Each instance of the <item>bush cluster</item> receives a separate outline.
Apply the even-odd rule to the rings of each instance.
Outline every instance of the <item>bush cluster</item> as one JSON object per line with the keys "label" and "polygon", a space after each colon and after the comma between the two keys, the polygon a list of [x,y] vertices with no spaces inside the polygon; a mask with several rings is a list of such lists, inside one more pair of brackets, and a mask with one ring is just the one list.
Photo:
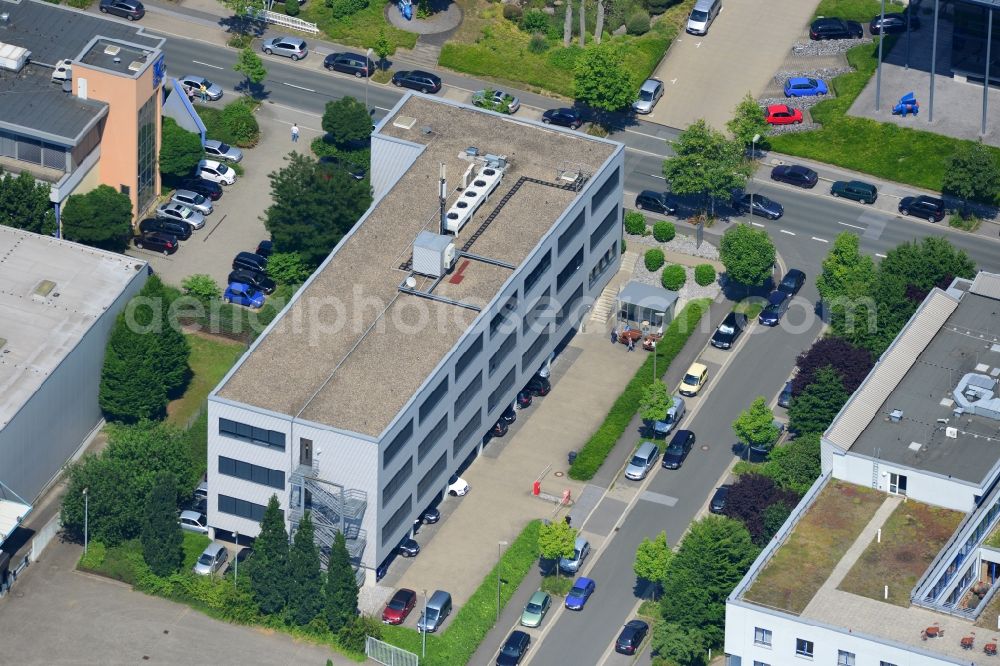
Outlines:
{"label": "bush cluster", "polygon": [[624,225],[626,233],[634,235],[645,235],[647,230],[646,225],[646,217],[639,212],[630,210],[625,212],[624,217]]}
{"label": "bush cluster", "polygon": [[651,24],[649,15],[644,12],[640,11],[630,15],[626,22],[626,30],[629,35],[642,35],[650,30]]}
{"label": "bush cluster", "polygon": [[531,35],[528,46],[529,51],[535,54],[540,54],[545,52],[550,46],[545,34],[538,32]]}
{"label": "bush cluster", "polygon": [[242,99],[227,105],[222,111],[222,121],[227,131],[237,146],[246,147],[251,147],[256,144],[259,139],[260,129],[250,104]]}
{"label": "bush cluster", "polygon": [[299,0],[285,0],[284,4],[284,8],[286,15],[293,17],[298,16],[300,12]]}
{"label": "bush cluster", "polygon": [[696,265],[694,274],[696,283],[701,286],[707,286],[715,282],[716,278],[716,272],[714,267],[710,264],[701,264],[697,266]]}
{"label": "bush cluster", "polygon": [[511,4],[504,4],[502,9],[503,17],[508,20],[514,22],[518,22],[522,16],[522,11],[519,5]]}
{"label": "bush cluster", "polygon": [[657,221],[653,227],[653,235],[654,239],[660,242],[668,242],[674,239],[676,235],[676,229],[673,223],[665,221]]}
{"label": "bush cluster", "polygon": [[669,290],[676,291],[683,287],[686,281],[686,269],[682,266],[675,263],[665,267],[661,276],[661,283],[663,287]]}
{"label": "bush cluster", "polygon": [[524,31],[531,34],[538,33],[544,33],[548,30],[549,24],[549,17],[543,12],[535,8],[524,13],[520,23],[520,28]]}
{"label": "bush cluster", "polygon": [[357,13],[368,7],[368,0],[326,0],[326,4],[332,11],[333,18],[342,19]]}
{"label": "bush cluster", "polygon": [[647,251],[644,256],[644,260],[646,269],[651,272],[655,271],[662,267],[665,262],[664,252],[656,247]]}

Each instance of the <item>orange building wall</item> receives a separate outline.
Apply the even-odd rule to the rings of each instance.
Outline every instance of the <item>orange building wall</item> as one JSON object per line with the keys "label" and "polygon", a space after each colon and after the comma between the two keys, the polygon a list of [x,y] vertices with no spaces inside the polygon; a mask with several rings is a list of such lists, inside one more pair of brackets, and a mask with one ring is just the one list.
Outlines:
{"label": "orange building wall", "polygon": [[[76,61],[73,66],[73,94],[78,96],[80,80],[86,80],[87,98],[109,103],[109,110],[101,139],[101,154],[97,166],[100,182],[120,191],[122,185],[128,186],[133,209],[133,219],[137,218],[144,212],[138,210],[138,111],[152,96],[161,94],[160,88],[153,90],[153,67],[149,65],[140,77],[134,78],[91,68]],[[156,129],[156,155],[159,156],[161,137],[161,105],[157,104],[155,109]],[[160,175],[157,167],[155,171],[154,192],[160,193]]]}

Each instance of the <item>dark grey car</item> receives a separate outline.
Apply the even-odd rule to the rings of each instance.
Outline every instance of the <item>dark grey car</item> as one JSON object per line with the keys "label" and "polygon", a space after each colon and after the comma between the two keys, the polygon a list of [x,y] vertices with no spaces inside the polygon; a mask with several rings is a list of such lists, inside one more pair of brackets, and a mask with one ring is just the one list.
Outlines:
{"label": "dark grey car", "polygon": [[770,199],[764,195],[745,193],[733,200],[733,207],[740,213],[745,215],[748,211],[753,215],[764,217],[768,219],[775,220],[779,219],[783,214],[783,206],[779,203]]}

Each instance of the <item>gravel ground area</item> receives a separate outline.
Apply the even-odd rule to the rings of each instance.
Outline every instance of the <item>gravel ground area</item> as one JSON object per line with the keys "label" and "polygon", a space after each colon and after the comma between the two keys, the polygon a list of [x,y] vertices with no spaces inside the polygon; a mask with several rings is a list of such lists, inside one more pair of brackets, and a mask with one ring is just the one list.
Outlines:
{"label": "gravel ground area", "polygon": [[[657,247],[667,252],[674,252],[705,259],[719,260],[718,248],[704,241],[701,246],[697,248],[694,238],[678,235],[671,241],[664,243],[658,242],[651,236],[640,238],[630,236],[637,246],[633,249],[639,255],[634,268],[633,279],[641,283],[662,287],[661,278],[662,268],[654,272],[647,271],[643,257],[646,251]],[[685,303],[691,299],[707,297],[714,299],[722,291],[718,281],[708,286],[701,286],[696,283],[694,277],[694,268],[685,266],[687,277],[685,284],[679,291],[679,300]],[[671,263],[668,258],[666,265]]]}
{"label": "gravel ground area", "polygon": [[865,37],[858,39],[832,40],[801,42],[795,43],[792,47],[792,53],[799,56],[824,56],[833,54],[844,53],[859,45],[873,42],[872,38],[866,35]]}
{"label": "gravel ground area", "polygon": [[821,126],[812,122],[807,109],[804,109],[805,113],[803,124],[794,125],[772,126],[769,132],[771,136],[790,133],[803,132],[819,129]]}
{"label": "gravel ground area", "polygon": [[[770,105],[786,105],[792,108],[797,108],[806,111],[819,102],[827,99],[829,95],[822,96],[800,97],[791,98],[779,97],[763,97],[758,100],[763,108]],[[803,122],[809,122],[808,117]]]}
{"label": "gravel ground area", "polygon": [[678,235],[672,240],[666,243],[661,243],[650,237],[644,238],[643,242],[649,241],[647,244],[653,247],[659,247],[665,251],[672,251],[691,256],[713,260],[719,260],[719,251],[715,246],[707,242],[703,242],[699,248],[694,238],[686,235]]}
{"label": "gravel ground area", "polygon": [[[774,77],[775,83],[782,87],[788,79],[795,77],[808,77],[821,79],[829,85],[831,80],[837,76],[854,71],[852,67],[846,66],[841,67],[826,67],[788,71],[779,71]],[[804,65],[809,63],[803,62]]]}
{"label": "gravel ground area", "polygon": [[[687,278],[685,283],[679,291],[679,299],[685,303],[692,299],[703,298],[715,299],[722,291],[718,281],[706,286],[701,286],[696,283],[694,277],[694,267],[685,267]],[[652,272],[647,270],[641,258],[637,262],[632,279],[641,283],[655,286],[662,287],[660,275],[663,269]]]}

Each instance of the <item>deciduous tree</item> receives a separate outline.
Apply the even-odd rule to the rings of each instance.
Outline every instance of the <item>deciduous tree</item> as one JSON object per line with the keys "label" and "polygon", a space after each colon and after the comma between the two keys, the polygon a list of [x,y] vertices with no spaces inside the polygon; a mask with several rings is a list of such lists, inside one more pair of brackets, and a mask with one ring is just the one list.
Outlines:
{"label": "deciduous tree", "polygon": [[381,27],[372,48],[373,52],[379,57],[378,65],[380,69],[385,69],[385,60],[392,52],[394,47],[387,34],[384,27]]}
{"label": "deciduous tree", "polygon": [[310,513],[307,511],[299,522],[289,554],[288,607],[292,621],[299,625],[307,625],[323,611],[323,580],[318,549],[314,541],[314,529]]}
{"label": "deciduous tree", "polygon": [[[624,55],[621,44],[608,42],[588,48],[577,58],[574,68],[574,86],[576,100],[604,113],[617,111],[629,105],[635,100],[637,93],[624,59]],[[581,3],[581,17],[584,8]],[[580,32],[582,40],[584,32]]]}
{"label": "deciduous tree", "polygon": [[[578,531],[562,520],[543,524],[539,529],[538,543],[540,554],[543,559],[556,561],[564,557],[570,557],[574,554],[575,541]],[[555,566],[557,577],[559,572],[559,567]]]}
{"label": "deciduous tree", "polygon": [[754,136],[759,134],[758,146],[772,128],[766,121],[765,116],[759,103],[748,91],[746,95],[735,108],[733,118],[727,122],[727,127],[734,138],[745,147],[750,147]]}
{"label": "deciduous tree", "polygon": [[673,192],[684,195],[700,194],[707,197],[706,207],[714,216],[714,202],[717,197],[728,198],[733,190],[744,187],[753,170],[752,164],[744,159],[744,147],[739,141],[731,140],[718,131],[712,128],[703,120],[698,120],[682,132],[672,144],[675,156],[665,160],[663,164],[663,175],[669,183]]}
{"label": "deciduous tree", "polygon": [[826,430],[849,397],[839,374],[830,365],[816,371],[814,379],[799,396],[794,399],[789,409],[789,428],[800,435],[812,433],[820,434]]}
{"label": "deciduous tree", "polygon": [[644,538],[637,549],[633,569],[638,578],[650,582],[656,587],[661,586],[664,582],[668,566],[673,553],[667,541],[666,531],[661,531],[654,539]]}
{"label": "deciduous tree", "polygon": [[140,536],[145,561],[155,575],[164,577],[179,570],[183,562],[183,535],[177,519],[177,481],[169,471],[159,471],[156,476],[146,502],[145,515]]}
{"label": "deciduous tree", "polygon": [[288,600],[289,554],[288,536],[277,496],[272,495],[264,512],[260,531],[254,543],[254,557],[247,561],[251,588],[260,611],[266,615],[279,614],[285,607]]}
{"label": "deciduous tree", "polygon": [[41,234],[52,234],[56,229],[54,210],[50,201],[50,186],[46,183],[40,183],[33,178],[28,171],[23,171],[18,174],[6,173],[0,179],[0,224]]}
{"label": "deciduous tree", "polygon": [[182,288],[185,294],[194,298],[204,303],[219,299],[222,295],[222,291],[220,287],[210,275],[206,274],[192,274],[182,280]]}
{"label": "deciduous tree", "polygon": [[325,593],[325,613],[327,624],[334,633],[339,632],[358,616],[358,588],[343,534],[338,531],[329,559]]}
{"label": "deciduous tree", "polygon": [[743,410],[732,424],[732,428],[740,441],[753,448],[769,450],[777,440],[780,433],[778,429],[774,424],[774,416],[764,397],[757,397],[747,409]]}
{"label": "deciduous tree", "polygon": [[297,253],[285,252],[278,252],[271,255],[268,261],[267,272],[270,277],[280,284],[291,285],[300,285],[309,277],[311,272]]}
{"label": "deciduous tree", "polygon": [[797,371],[792,383],[792,394],[798,396],[815,378],[815,373],[822,367],[833,367],[841,377],[846,391],[850,394],[856,390],[874,365],[874,360],[869,350],[855,346],[843,339],[835,336],[827,336],[816,340],[810,348],[799,355],[796,361]]}
{"label": "deciduous tree", "polygon": [[820,437],[817,432],[798,436],[782,446],[773,449],[770,453],[768,461],[759,467],[760,473],[774,480],[782,488],[802,496],[821,474],[820,447]]}
{"label": "deciduous tree", "polygon": [[654,379],[654,381],[643,389],[642,395],[640,399],[640,415],[643,420],[648,421],[661,421],[665,419],[667,411],[671,403],[665,383],[658,379]]}
{"label": "deciduous tree", "polygon": [[372,118],[362,102],[348,95],[338,100],[327,102],[322,119],[322,128],[327,133],[325,138],[335,145],[342,147],[368,139],[371,134]]}
{"label": "deciduous tree", "polygon": [[942,183],[944,193],[960,198],[963,202],[962,211],[963,217],[967,217],[969,213],[968,201],[995,205],[1000,197],[1000,160],[996,149],[986,146],[980,140],[975,142],[967,141],[960,142],[956,150],[947,160]]}
{"label": "deciduous tree", "polygon": [[246,47],[240,51],[237,61],[234,65],[233,70],[244,75],[245,79],[241,87],[245,95],[252,96],[255,88],[261,84],[267,75],[267,71],[260,56],[250,47]]}
{"label": "deciduous tree", "polygon": [[61,215],[62,221],[63,235],[66,239],[108,250],[120,252],[126,248],[131,232],[132,204],[128,196],[107,185],[101,185],[85,194],[74,194],[67,199]]}
{"label": "deciduous tree", "polygon": [[684,627],[677,623],[669,622],[660,622],[655,625],[651,639],[651,648],[653,653],[668,660],[669,665],[677,664],[683,666],[702,666],[706,665],[708,650],[710,645],[701,631],[696,627]]}
{"label": "deciduous tree", "polygon": [[736,283],[748,286],[761,286],[771,277],[776,257],[775,246],[764,229],[754,229],[751,225],[742,223],[731,226],[723,235],[720,245],[720,258],[726,270],[726,277]]}
{"label": "deciduous tree", "polygon": [[738,520],[746,527],[754,544],[761,546],[765,545],[774,533],[768,532],[765,523],[765,513],[772,504],[784,504],[791,508],[797,504],[799,496],[792,492],[779,488],[771,478],[755,473],[748,473],[740,476],[730,489],[724,512],[726,516]]}
{"label": "deciduous tree", "polygon": [[164,116],[162,120],[162,129],[161,148],[159,156],[159,166],[161,174],[166,177],[179,178],[185,177],[191,174],[200,161],[205,155],[199,136],[180,127],[172,117]]}

